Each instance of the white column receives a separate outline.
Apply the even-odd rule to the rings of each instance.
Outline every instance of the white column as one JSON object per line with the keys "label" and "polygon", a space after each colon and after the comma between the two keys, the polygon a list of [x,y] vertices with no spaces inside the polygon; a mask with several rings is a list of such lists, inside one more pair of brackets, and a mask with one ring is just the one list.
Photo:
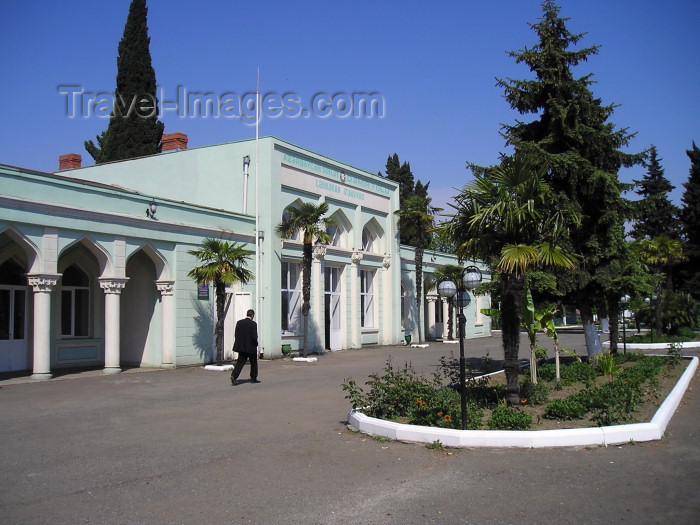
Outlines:
{"label": "white column", "polygon": [[162,332],[161,339],[161,362],[164,367],[174,367],[174,328],[175,324],[174,319],[174,281],[156,281],[157,288],[161,295],[161,327]]}
{"label": "white column", "polygon": [[33,287],[34,297],[34,316],[33,320],[34,326],[33,339],[33,379],[43,380],[52,378],[50,367],[50,337],[51,315],[51,293],[60,278],[59,274],[43,274],[39,275],[28,275],[29,285]]}
{"label": "white column", "polygon": [[104,338],[105,352],[105,364],[104,373],[113,374],[121,372],[120,365],[120,294],[122,289],[124,289],[128,278],[99,278],[100,285],[105,294],[105,334]]}
{"label": "white column", "polygon": [[436,327],[435,304],[437,300],[437,296],[433,295],[426,296],[427,302],[427,306],[428,330],[428,336],[435,338],[437,338]]}
{"label": "white column", "polygon": [[[390,270],[392,258],[390,254],[384,254],[382,265],[381,280],[382,278],[382,290],[381,297],[384,316],[384,321],[381,328],[382,332],[381,337],[384,344],[396,344],[399,339],[397,330],[401,325],[401,305],[400,303],[403,299],[400,292],[400,286],[398,295],[395,294],[392,278],[392,274]],[[398,297],[399,303],[395,302]]]}
{"label": "white column", "polygon": [[362,252],[354,252],[351,256],[350,295],[350,301],[352,312],[350,316],[351,322],[350,330],[351,332],[351,337],[350,339],[352,348],[360,348],[362,345],[362,328],[360,325],[361,314],[360,309],[361,308],[360,293],[361,286],[360,279],[360,263],[363,258]]}
{"label": "white column", "polygon": [[310,351],[324,353],[323,328],[325,324],[324,306],[325,304],[325,288],[321,262],[326,253],[327,249],[325,245],[317,245],[313,247],[311,281],[311,316],[310,323],[313,333],[309,341]]}

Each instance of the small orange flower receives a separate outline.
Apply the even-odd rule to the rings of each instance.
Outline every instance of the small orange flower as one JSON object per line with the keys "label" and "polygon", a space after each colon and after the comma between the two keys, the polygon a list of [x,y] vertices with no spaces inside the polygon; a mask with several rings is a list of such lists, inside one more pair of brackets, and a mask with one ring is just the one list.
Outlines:
{"label": "small orange flower", "polygon": [[448,413],[448,415],[445,415],[444,419],[446,422],[450,422],[451,421],[451,417]]}
{"label": "small orange flower", "polygon": [[526,398],[521,398],[521,403],[524,404],[528,401],[527,400]]}
{"label": "small orange flower", "polygon": [[439,417],[442,417],[443,416],[443,412],[441,411],[437,413],[438,418]]}
{"label": "small orange flower", "polygon": [[417,405],[424,408],[425,404],[422,400],[423,399],[418,398],[416,401]]}

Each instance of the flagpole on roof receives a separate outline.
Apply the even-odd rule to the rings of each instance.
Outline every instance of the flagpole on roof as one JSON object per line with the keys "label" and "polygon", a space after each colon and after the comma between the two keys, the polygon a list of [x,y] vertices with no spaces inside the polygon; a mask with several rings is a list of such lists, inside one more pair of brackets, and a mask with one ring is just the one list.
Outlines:
{"label": "flagpole on roof", "polygon": [[[255,236],[255,262],[256,304],[256,315],[258,318],[259,327],[263,324],[262,291],[262,274],[261,253],[263,240],[259,228],[259,146],[258,142],[259,136],[260,106],[259,100],[260,94],[260,69],[258,66],[257,70],[256,93],[256,100],[255,105],[256,111],[255,134]],[[258,351],[264,353],[265,347],[264,331],[260,335],[261,344]]]}

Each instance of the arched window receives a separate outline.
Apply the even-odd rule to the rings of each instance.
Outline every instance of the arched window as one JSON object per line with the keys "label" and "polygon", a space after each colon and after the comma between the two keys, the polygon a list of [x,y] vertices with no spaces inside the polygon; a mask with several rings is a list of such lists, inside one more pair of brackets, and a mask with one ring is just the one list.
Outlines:
{"label": "arched window", "polygon": [[327,233],[331,238],[330,246],[334,246],[339,247],[342,245],[342,236],[344,232],[343,227],[339,224],[334,227],[328,228]]}
{"label": "arched window", "polygon": [[85,337],[89,336],[89,312],[90,296],[89,279],[86,273],[81,270],[77,265],[73,264],[67,268],[63,273],[61,283],[61,335],[67,337]]}
{"label": "arched window", "polygon": [[362,232],[362,247],[363,251],[368,252],[372,252],[374,245],[374,234],[369,228],[365,227]]}
{"label": "arched window", "polygon": [[[282,217],[282,222],[285,223],[290,220],[290,215],[286,208],[283,212]],[[301,239],[301,232],[297,231],[290,238],[289,236],[289,240],[300,241]]]}

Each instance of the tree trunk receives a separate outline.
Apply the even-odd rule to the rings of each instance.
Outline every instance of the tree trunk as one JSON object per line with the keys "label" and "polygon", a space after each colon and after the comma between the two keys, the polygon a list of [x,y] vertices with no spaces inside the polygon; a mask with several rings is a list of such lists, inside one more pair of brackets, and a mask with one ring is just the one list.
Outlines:
{"label": "tree trunk", "polygon": [[313,247],[311,243],[305,242],[303,246],[303,267],[302,290],[302,295],[303,301],[302,305],[303,325],[303,356],[305,359],[308,355],[308,319],[310,308],[311,284],[312,256],[312,251]]}
{"label": "tree trunk", "polygon": [[504,272],[501,283],[501,309],[502,337],[504,352],[504,368],[507,382],[506,389],[506,400],[509,405],[520,405],[519,384],[519,351],[520,329],[522,318],[522,307],[524,295],[524,276]]}
{"label": "tree trunk", "polygon": [[448,309],[447,333],[447,340],[454,340],[453,333],[453,302],[452,298],[447,299]]}
{"label": "tree trunk", "polygon": [[225,285],[219,281],[214,282],[216,310],[215,336],[216,358],[216,363],[220,365],[223,361],[223,350],[224,342],[223,338],[224,334],[225,304],[226,296]]}
{"label": "tree trunk", "polygon": [[[609,329],[610,353],[612,354],[617,353],[618,349],[619,333],[619,324],[618,320],[620,315],[620,311],[619,294],[611,295],[613,294],[607,296],[609,319]],[[624,305],[622,307],[624,310]]]}
{"label": "tree trunk", "polygon": [[596,326],[593,321],[592,306],[587,297],[581,299],[582,293],[579,300],[579,305],[584,332],[584,334],[589,362],[592,362],[593,357],[602,351],[602,347]]}
{"label": "tree trunk", "polygon": [[416,291],[417,317],[418,343],[422,343],[423,341],[421,328],[423,324],[421,320],[421,305],[423,301],[422,292],[422,277],[423,257],[424,249],[416,246],[414,259],[416,274]]}

